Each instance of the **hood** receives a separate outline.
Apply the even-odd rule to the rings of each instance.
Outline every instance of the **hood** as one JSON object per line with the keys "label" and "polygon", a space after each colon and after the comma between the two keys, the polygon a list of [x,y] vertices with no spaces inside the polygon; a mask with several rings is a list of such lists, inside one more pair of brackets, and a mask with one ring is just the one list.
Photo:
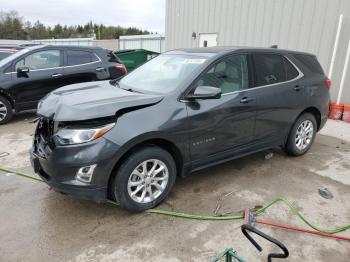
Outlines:
{"label": "hood", "polygon": [[160,102],[164,97],[160,95],[153,95],[131,92],[117,87],[110,84],[109,81],[101,81],[97,82],[91,82],[69,85],[58,89],[50,93],[39,102],[37,111],[38,115],[50,118],[56,121],[75,121],[92,119],[111,116],[115,115],[119,110],[137,106],[145,106],[154,104]]}

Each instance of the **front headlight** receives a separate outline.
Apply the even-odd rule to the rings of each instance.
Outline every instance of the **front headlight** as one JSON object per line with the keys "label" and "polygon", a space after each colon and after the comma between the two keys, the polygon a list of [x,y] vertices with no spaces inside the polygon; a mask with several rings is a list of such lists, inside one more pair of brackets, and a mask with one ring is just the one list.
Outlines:
{"label": "front headlight", "polygon": [[69,144],[76,144],[85,143],[96,139],[102,136],[110,130],[115,126],[115,123],[110,124],[95,128],[84,128],[80,129],[68,128],[63,128],[58,130],[56,134],[57,139],[59,140],[60,144],[68,145]]}

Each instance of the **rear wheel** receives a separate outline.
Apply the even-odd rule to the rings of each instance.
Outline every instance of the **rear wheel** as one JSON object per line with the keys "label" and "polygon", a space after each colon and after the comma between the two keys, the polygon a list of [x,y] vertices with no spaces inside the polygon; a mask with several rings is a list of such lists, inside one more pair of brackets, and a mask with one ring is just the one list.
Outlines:
{"label": "rear wheel", "polygon": [[0,125],[3,124],[7,123],[12,118],[13,114],[11,103],[4,97],[0,96]]}
{"label": "rear wheel", "polygon": [[290,133],[288,139],[286,146],[286,152],[291,155],[296,156],[303,155],[309,150],[313,143],[316,135],[317,129],[317,125],[316,120],[313,114],[308,113],[304,113],[298,118],[294,124]]}
{"label": "rear wheel", "polygon": [[174,184],[176,177],[176,166],[173,157],[166,151],[158,147],[145,147],[136,152],[131,155],[123,162],[113,180],[111,190],[117,202],[119,202],[121,206],[131,211],[140,211],[152,208],[159,204],[169,193]]}

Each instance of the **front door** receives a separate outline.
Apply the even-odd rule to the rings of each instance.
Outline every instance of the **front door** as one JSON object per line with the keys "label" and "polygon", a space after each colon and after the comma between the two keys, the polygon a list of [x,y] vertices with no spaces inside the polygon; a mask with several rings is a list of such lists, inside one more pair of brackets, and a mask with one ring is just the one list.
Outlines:
{"label": "front door", "polygon": [[247,56],[243,54],[229,56],[220,60],[200,76],[196,81],[193,90],[199,86],[213,86],[221,89],[222,93],[222,97],[218,99],[198,100],[187,103],[188,117],[188,122],[190,130],[190,143],[191,157],[194,164],[193,168],[196,168],[196,164],[201,165],[208,161],[219,160],[226,157],[225,155],[244,147],[253,141],[255,118],[255,96],[253,91],[248,88],[248,75]]}
{"label": "front door", "polygon": [[201,33],[200,35],[199,33],[199,47],[210,47],[217,46],[217,39],[218,35],[216,33],[212,33],[206,34]]}
{"label": "front door", "polygon": [[15,63],[14,68],[16,72],[20,68],[28,68],[30,72],[13,74],[12,79],[14,82],[12,90],[19,106],[21,110],[35,108],[38,101],[48,93],[62,86],[63,86],[62,78],[63,74],[62,63],[62,55],[60,50],[45,50],[32,53]]}

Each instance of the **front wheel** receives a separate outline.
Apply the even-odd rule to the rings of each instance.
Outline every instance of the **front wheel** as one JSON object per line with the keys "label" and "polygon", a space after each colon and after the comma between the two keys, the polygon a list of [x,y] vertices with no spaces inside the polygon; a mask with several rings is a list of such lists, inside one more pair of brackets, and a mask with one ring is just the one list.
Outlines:
{"label": "front wheel", "polygon": [[291,155],[295,156],[299,156],[305,154],[309,150],[313,143],[316,135],[317,129],[316,119],[313,114],[308,113],[304,113],[297,119],[293,126],[288,138],[286,146],[286,152]]}
{"label": "front wheel", "polygon": [[10,121],[13,115],[12,107],[10,102],[5,98],[1,96],[0,97],[0,125],[3,124],[4,124]]}
{"label": "front wheel", "polygon": [[140,211],[152,208],[159,204],[169,193],[174,184],[176,177],[176,166],[173,157],[166,151],[158,147],[151,146],[140,149],[132,154],[123,162],[113,180],[111,190],[117,202],[119,202],[121,206],[131,211]]}

